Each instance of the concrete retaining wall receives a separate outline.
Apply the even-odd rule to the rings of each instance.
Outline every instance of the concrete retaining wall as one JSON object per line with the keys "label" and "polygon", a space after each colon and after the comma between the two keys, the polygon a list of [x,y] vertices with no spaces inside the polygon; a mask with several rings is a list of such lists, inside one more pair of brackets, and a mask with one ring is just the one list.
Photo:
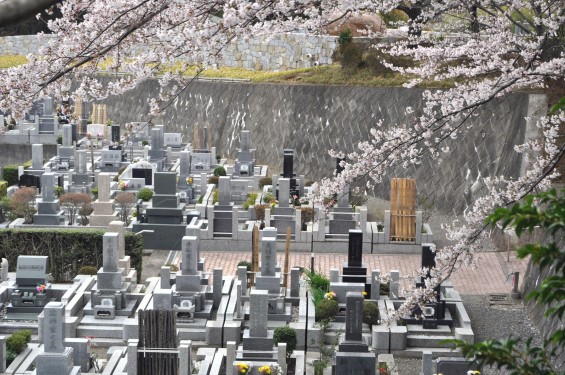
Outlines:
{"label": "concrete retaining wall", "polygon": [[[20,165],[27,161],[31,160],[31,144],[8,144],[0,143],[0,167],[6,165],[13,164]],[[56,144],[44,144],[43,151],[44,159],[48,160],[56,155]]]}
{"label": "concrete retaining wall", "polygon": [[[336,86],[318,86],[227,83],[196,81],[168,108],[163,118],[167,132],[181,132],[185,142],[193,142],[194,127],[208,126],[210,136],[209,145],[217,147],[220,154],[234,158],[239,144],[238,134],[244,129],[250,130],[252,142],[258,163],[269,165],[270,173],[281,173],[283,148],[295,149],[294,173],[306,175],[306,179],[318,180],[332,175],[336,163],[327,154],[328,148],[348,152],[355,151],[359,142],[369,139],[371,128],[376,126],[378,120],[383,119],[383,126],[412,121],[414,114],[406,115],[404,108],[410,104],[418,113],[421,108],[421,89]],[[534,119],[547,110],[545,96],[517,93],[491,103],[468,122],[472,127],[460,140],[450,141],[451,152],[443,155],[443,162],[424,158],[420,166],[392,171],[391,176],[417,178],[418,193],[435,200],[436,207],[442,211],[460,213],[482,192],[481,178],[491,175],[518,176],[525,167],[520,156],[513,149],[515,144],[522,143],[525,137],[535,134]],[[157,91],[157,82],[149,81],[118,100],[108,100],[108,117],[118,123],[142,120],[142,114],[148,113],[148,97]],[[375,194],[387,198],[389,194],[389,178],[385,178],[385,182],[376,187]],[[530,116],[530,122],[526,122],[525,116]]]}

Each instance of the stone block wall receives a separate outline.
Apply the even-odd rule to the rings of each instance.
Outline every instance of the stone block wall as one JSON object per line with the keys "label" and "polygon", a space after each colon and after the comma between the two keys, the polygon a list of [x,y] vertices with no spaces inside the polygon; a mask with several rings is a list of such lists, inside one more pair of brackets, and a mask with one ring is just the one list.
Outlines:
{"label": "stone block wall", "polygon": [[[239,39],[230,44],[223,52],[220,65],[230,67],[236,67],[255,70],[283,70],[308,67],[319,65],[328,65],[332,63],[332,55],[337,45],[336,36],[321,36],[290,33],[288,34],[277,34],[273,36],[259,36],[249,39]],[[21,36],[0,37],[0,55],[7,55],[12,54],[25,55],[37,52],[39,48],[54,36],[45,34],[41,40],[36,35],[25,35]],[[361,43],[366,42],[367,38],[354,38]]]}
{"label": "stone block wall", "polygon": [[46,35],[42,35],[41,39],[36,35],[24,35],[1,37],[0,40],[0,55],[22,55],[33,54],[37,52],[42,46],[47,44],[49,39],[55,37],[52,35]]}
{"label": "stone block wall", "polygon": [[[384,127],[410,121],[421,111],[421,89],[356,87],[344,86],[284,85],[213,82],[196,81],[168,108],[162,120],[167,132],[179,132],[187,142],[192,142],[195,127],[209,126],[209,144],[217,147],[220,154],[235,158],[241,130],[249,130],[258,163],[269,165],[270,173],[281,173],[283,148],[295,149],[295,174],[305,174],[307,179],[318,180],[332,175],[336,162],[327,155],[328,149],[350,152],[355,150],[359,142],[370,140],[370,131],[382,118]],[[435,207],[444,212],[461,213],[483,190],[482,178],[491,175],[518,176],[524,169],[521,156],[514,151],[514,145],[522,142],[532,130],[535,117],[548,109],[542,96],[518,93],[493,101],[467,123],[470,128],[462,138],[449,144],[451,149],[440,162],[425,157],[420,165],[405,169],[397,168],[371,193],[387,199],[390,190],[389,177],[414,177],[417,181],[418,193],[435,201]],[[143,83],[135,92],[118,99],[108,100],[108,116],[118,123],[143,120],[142,114],[148,113],[147,100],[150,94],[157,95],[157,84],[154,80]],[[406,105],[415,108],[415,114],[405,114]],[[525,120],[526,115],[531,117],[531,123]]]}

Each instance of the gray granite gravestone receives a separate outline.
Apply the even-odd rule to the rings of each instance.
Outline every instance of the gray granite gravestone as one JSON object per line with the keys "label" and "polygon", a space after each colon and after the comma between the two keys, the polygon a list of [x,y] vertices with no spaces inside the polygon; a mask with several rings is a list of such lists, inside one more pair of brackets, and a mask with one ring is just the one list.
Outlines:
{"label": "gray granite gravestone", "polygon": [[33,144],[32,147],[32,169],[34,170],[38,170],[43,169],[43,144]]}
{"label": "gray granite gravestone", "polygon": [[266,290],[271,294],[276,294],[280,293],[280,283],[281,279],[280,274],[276,272],[277,255],[276,246],[276,239],[272,237],[264,237],[261,241],[261,274],[256,276],[256,289],[262,290]]}
{"label": "gray granite gravestone", "polygon": [[50,172],[48,173],[44,173],[41,177],[41,184],[42,188],[41,190],[42,198],[37,200],[37,212],[33,218],[33,223],[39,225],[60,225],[64,223],[64,214],[62,210],[60,210],[60,204],[55,194],[55,184],[57,176],[56,174]]}
{"label": "gray granite gravestone", "polygon": [[119,267],[120,243],[120,234],[115,232],[106,232],[103,236],[103,266],[97,273],[97,282],[94,286],[91,293],[91,301],[89,310],[85,310],[85,314],[93,314],[95,319],[114,319],[116,315],[130,316],[135,306],[135,302],[129,300],[128,294],[131,290],[131,282],[124,280],[123,269]]}
{"label": "gray granite gravestone", "polygon": [[97,177],[98,185],[98,199],[92,203],[94,210],[90,217],[90,222],[91,226],[108,226],[113,221],[117,219],[117,217],[114,213],[113,201],[110,200],[110,195],[111,173],[99,173]]}
{"label": "gray granite gravestone", "polygon": [[455,357],[440,357],[435,360],[437,361],[436,368],[436,372],[445,375],[453,375],[466,374],[470,370],[478,370],[478,364],[474,361],[470,361],[463,358]]}
{"label": "gray granite gravestone", "polygon": [[279,203],[279,207],[281,207],[285,208],[289,207],[290,191],[290,179],[288,178],[281,178],[278,180],[279,186],[279,190],[278,188],[279,194],[278,199]]}
{"label": "gray granite gravestone", "polygon": [[184,222],[183,211],[185,204],[180,202],[180,199],[177,193],[177,174],[173,172],[154,172],[154,194],[145,211],[145,219],[143,223],[138,221],[133,224],[133,231],[138,232],[142,230],[152,230],[153,232],[143,234],[145,248],[155,249],[176,250],[180,250],[182,239],[186,230],[186,225]]}
{"label": "gray granite gravestone", "polygon": [[254,176],[255,161],[253,158],[253,150],[250,149],[251,145],[250,137],[250,133],[247,129],[240,132],[240,147],[238,150],[237,157],[234,165],[234,169],[233,176],[245,177]]}
{"label": "gray granite gravestone", "polygon": [[[249,320],[250,324],[249,329],[244,330],[243,343],[244,357],[263,357],[265,354],[254,352],[255,351],[265,351],[272,350],[273,346],[273,331],[268,330],[267,326],[268,318],[268,310],[269,296],[267,291],[261,290],[250,290],[249,315]],[[267,355],[271,357],[272,353]]]}
{"label": "gray granite gravestone", "polygon": [[36,367],[36,375],[51,375],[56,374],[60,375],[73,374],[80,374],[80,366],[73,367],[73,349],[68,347],[64,347],[63,341],[64,339],[63,331],[64,319],[64,305],[60,302],[51,302],[46,305],[44,310],[43,331],[43,351],[38,354],[35,361]]}
{"label": "gray granite gravestone", "polygon": [[[7,319],[24,320],[28,319],[33,320],[37,319],[37,315],[42,311],[44,307],[49,301],[51,297],[51,286],[46,281],[48,273],[48,256],[30,256],[20,255],[17,260],[16,273],[16,286],[10,295],[10,302],[7,307]],[[39,284],[47,285],[44,291],[40,294],[36,289]]]}

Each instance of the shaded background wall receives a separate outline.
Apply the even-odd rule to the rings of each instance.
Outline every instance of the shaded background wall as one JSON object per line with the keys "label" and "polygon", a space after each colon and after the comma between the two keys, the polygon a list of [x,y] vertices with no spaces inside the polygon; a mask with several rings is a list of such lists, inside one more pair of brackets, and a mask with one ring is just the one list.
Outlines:
{"label": "shaded background wall", "polygon": [[[383,119],[383,127],[410,121],[421,109],[421,89],[337,86],[287,85],[209,82],[196,81],[183,92],[156,123],[163,123],[167,132],[182,132],[184,142],[193,142],[194,128],[209,127],[209,145],[217,147],[221,154],[235,159],[241,129],[249,129],[258,164],[268,164],[272,173],[281,173],[283,148],[295,149],[295,173],[306,175],[306,179],[318,180],[332,175],[336,162],[328,156],[327,149],[349,152],[356,150],[358,142],[370,139],[370,129],[376,126],[378,120]],[[445,212],[461,213],[482,190],[481,177],[497,174],[515,178],[526,169],[521,157],[512,148],[528,138],[536,135],[535,118],[548,110],[544,95],[517,93],[491,103],[465,124],[471,129],[461,139],[450,141],[450,152],[442,155],[442,162],[424,157],[421,165],[407,169],[396,168],[389,177],[416,177],[419,194],[433,200],[438,209]],[[148,111],[148,99],[157,92],[157,83],[149,80],[132,92],[118,99],[107,100],[109,118],[121,124],[131,121],[140,121]],[[385,177],[384,182],[375,188],[374,194],[388,199],[390,178]],[[405,113],[406,106],[414,107],[415,113],[409,116]]]}

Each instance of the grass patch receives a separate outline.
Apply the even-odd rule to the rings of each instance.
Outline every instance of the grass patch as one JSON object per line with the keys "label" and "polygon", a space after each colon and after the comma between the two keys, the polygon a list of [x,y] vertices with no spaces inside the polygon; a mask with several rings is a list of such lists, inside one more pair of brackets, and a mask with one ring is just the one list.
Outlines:
{"label": "grass patch", "polygon": [[24,56],[18,55],[0,55],[0,69],[8,68],[13,67],[27,63],[28,59]]}
{"label": "grass patch", "polygon": [[[217,69],[207,69],[201,73],[201,77],[210,78],[239,79],[248,80],[255,83],[273,83],[296,84],[326,85],[384,87],[396,87],[401,86],[411,78],[397,73],[379,74],[373,74],[369,68],[342,69],[339,64],[328,66],[302,68],[276,72],[270,71],[258,71],[232,67],[221,67]],[[26,63],[27,59],[20,55],[0,55],[0,69],[17,66]],[[429,88],[446,88],[453,87],[453,82],[449,81],[442,82],[426,82],[418,86]],[[196,68],[192,67],[184,71],[185,76],[192,76],[196,74]],[[99,66],[103,69],[109,66],[111,61],[107,59]],[[171,70],[178,70],[179,66],[174,66]]]}

